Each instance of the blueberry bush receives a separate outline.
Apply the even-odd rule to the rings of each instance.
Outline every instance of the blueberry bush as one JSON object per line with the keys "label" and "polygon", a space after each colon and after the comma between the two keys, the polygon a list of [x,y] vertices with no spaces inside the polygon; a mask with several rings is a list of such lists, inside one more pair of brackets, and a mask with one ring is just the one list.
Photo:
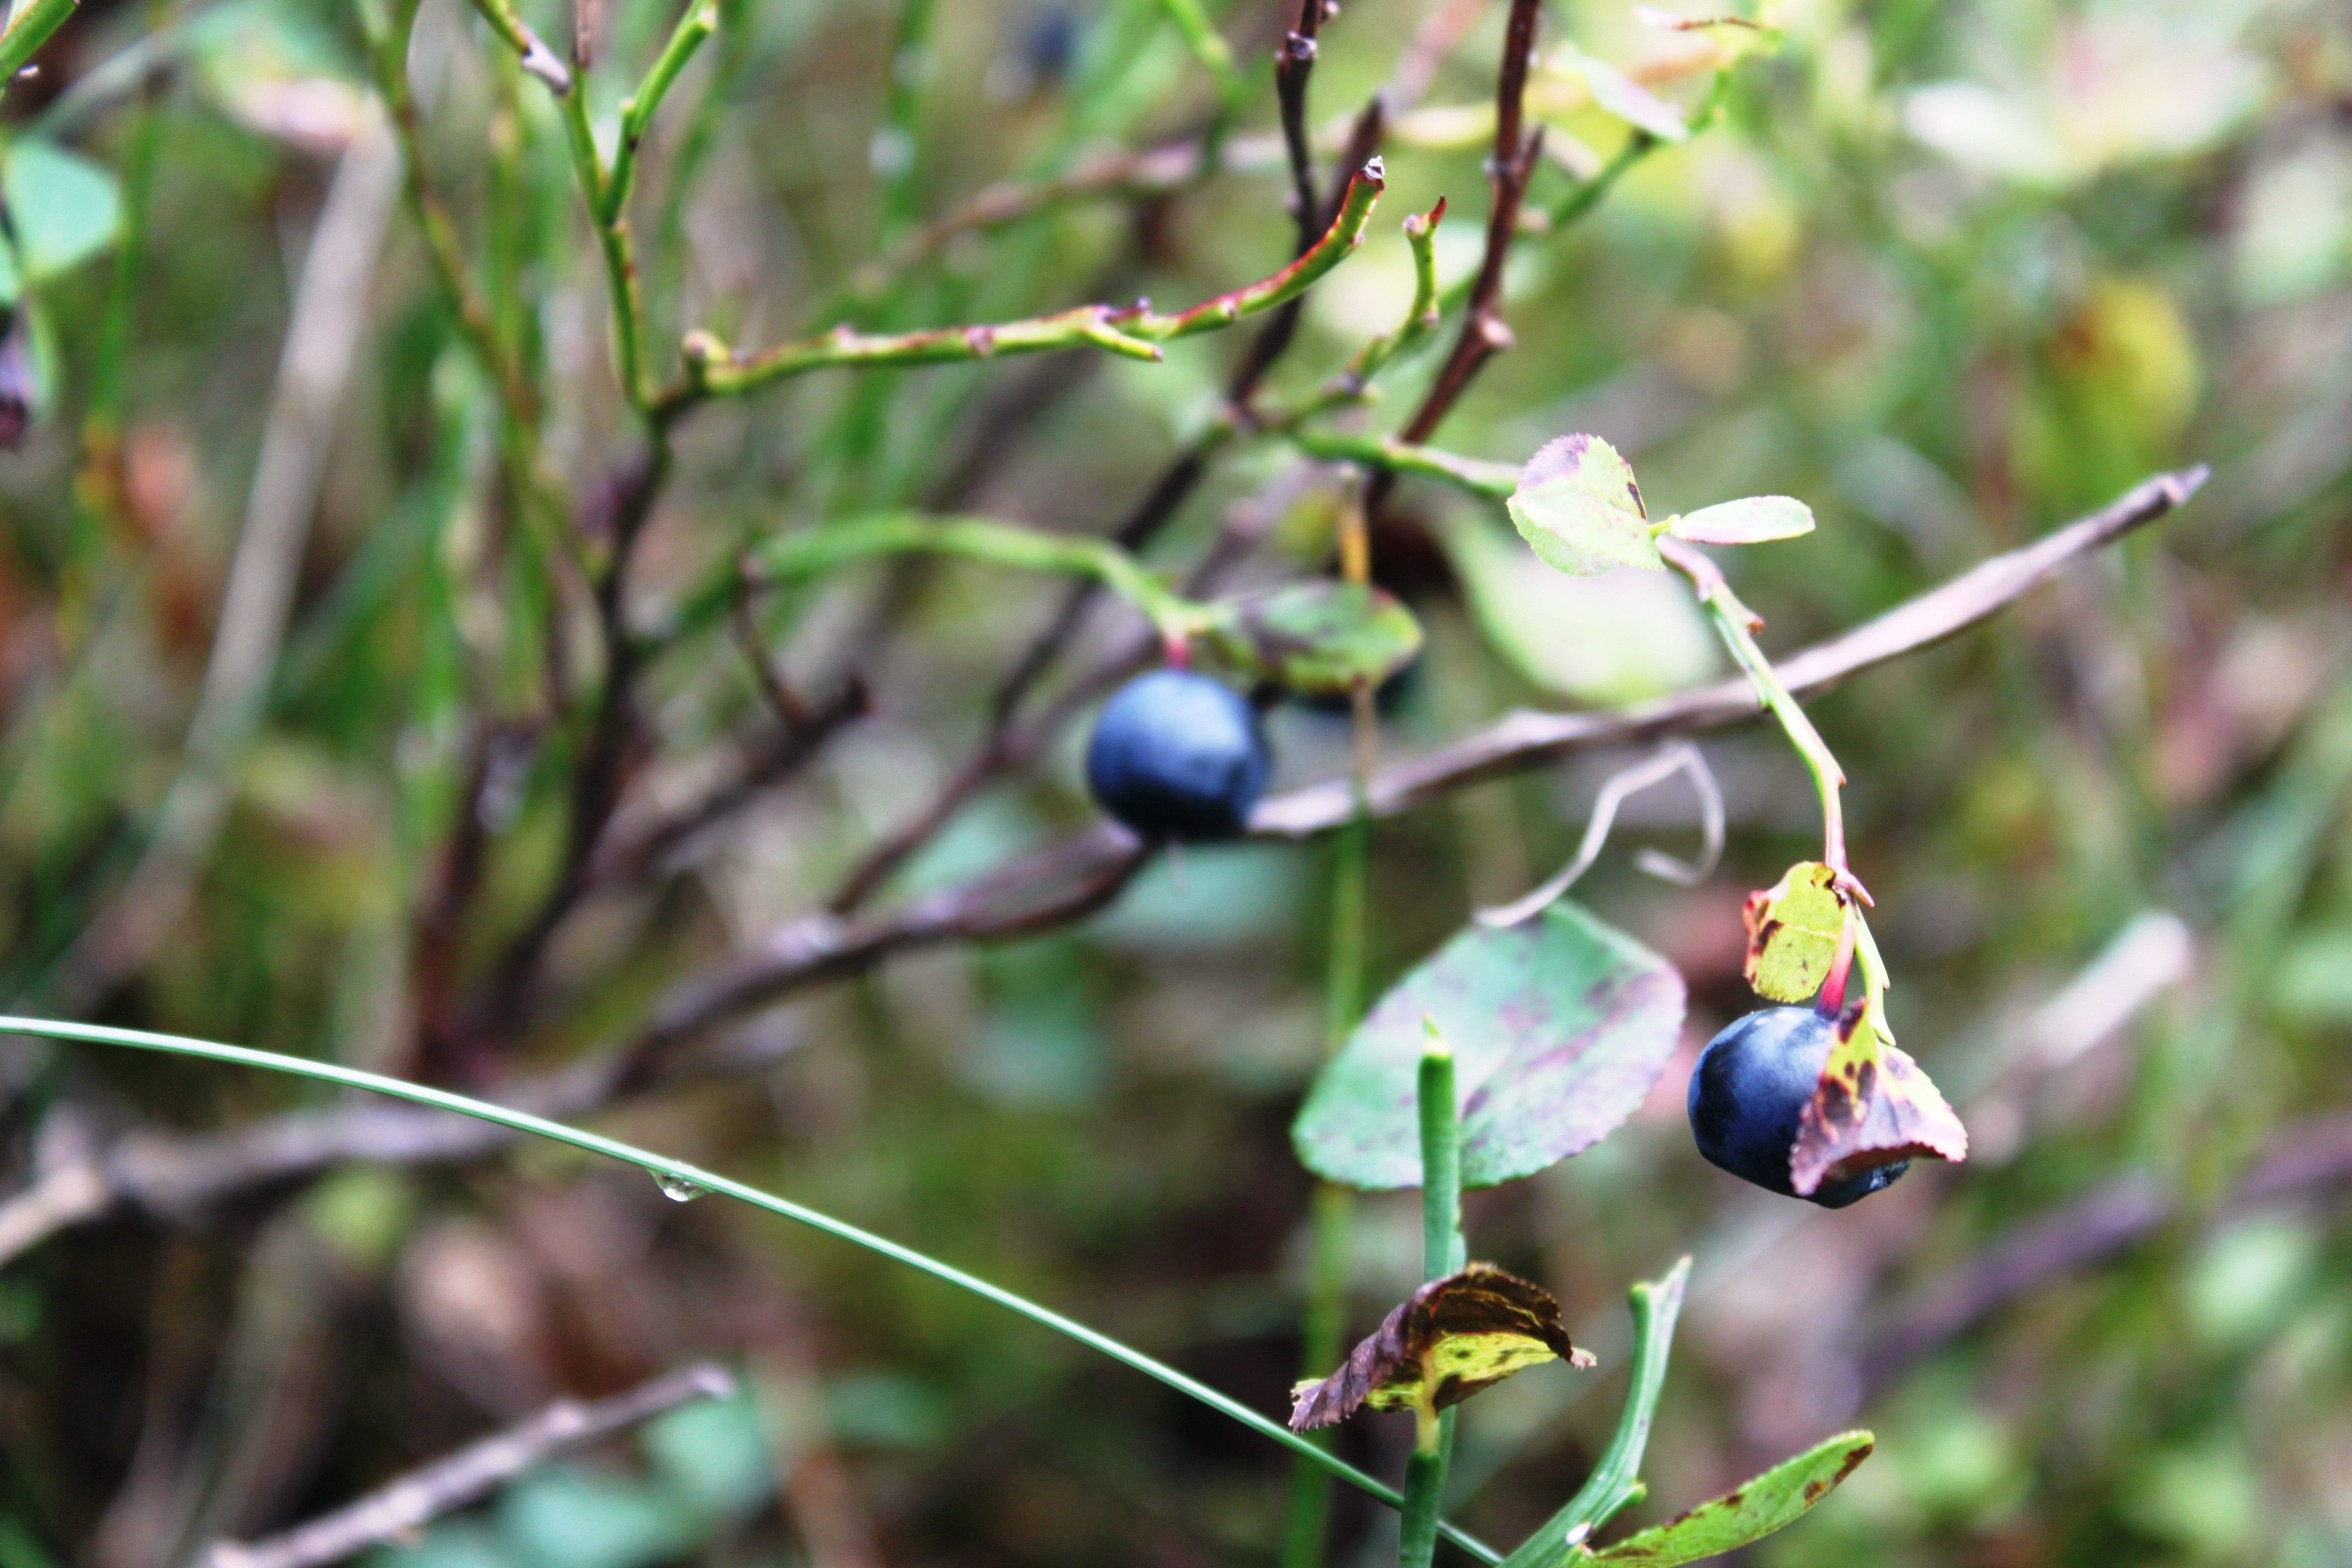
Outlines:
{"label": "blueberry bush", "polygon": [[2343,1293],[2347,986],[2345,509],[2352,501],[2351,37],[2323,5],[1635,6],[1550,0],[571,0],[16,0],[0,33],[0,1112],[0,1564],[429,1568],[893,1562],[2048,1563],[2337,1562],[2351,1534],[2326,1461],[2349,1440]]}

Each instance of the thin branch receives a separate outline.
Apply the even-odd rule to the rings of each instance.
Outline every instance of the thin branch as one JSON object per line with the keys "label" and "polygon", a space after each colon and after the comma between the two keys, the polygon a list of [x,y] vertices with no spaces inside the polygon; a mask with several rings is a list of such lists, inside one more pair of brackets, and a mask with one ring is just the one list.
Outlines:
{"label": "thin branch", "polygon": [[1561,871],[1528,894],[1510,904],[1480,911],[1477,918],[1489,927],[1506,928],[1533,917],[1565,895],[1600,856],[1611,833],[1621,804],[1632,795],[1686,773],[1700,802],[1704,843],[1699,862],[1680,862],[1653,850],[1642,850],[1639,865],[1660,877],[1688,887],[1702,879],[1720,856],[1724,838],[1724,811],[1719,789],[1699,750],[1686,739],[1672,739],[1648,756],[1609,775],[1598,792],[1577,850]]}
{"label": "thin branch", "polygon": [[864,684],[852,678],[842,683],[833,696],[781,726],[767,743],[750,748],[726,775],[689,804],[643,822],[617,818],[608,839],[596,852],[584,875],[588,888],[613,888],[645,875],[659,873],[691,844],[803,769],[839,729],[870,711]]}
{"label": "thin branch", "polygon": [[1157,344],[1213,331],[1289,303],[1326,275],[1358,244],[1385,181],[1376,158],[1352,175],[1337,215],[1315,243],[1277,273],[1174,314],[1155,313],[1146,301],[1122,308],[1096,304],[1008,322],[872,334],[846,327],[747,355],[739,355],[707,330],[690,333],[686,341],[687,381],[663,394],[655,406],[668,417],[703,399],[745,393],[789,377],[831,367],[893,367],[986,359],[1091,345],[1126,357],[1155,361],[1163,357]]}
{"label": "thin branch", "polygon": [[598,217],[606,225],[622,221],[632,187],[638,152],[664,97],[697,51],[718,31],[719,17],[715,0],[691,0],[639,87],[621,104],[619,136]]}
{"label": "thin branch", "polygon": [[338,1510],[289,1531],[253,1543],[217,1542],[201,1559],[204,1568],[319,1568],[395,1542],[434,1520],[483,1500],[511,1481],[549,1461],[586,1449],[672,1410],[699,1400],[728,1397],[738,1387],[732,1375],[716,1364],[704,1363],[659,1376],[622,1393],[594,1401],[568,1399],[556,1402],[526,1420],[412,1472]]}
{"label": "thin branch", "polygon": [[[1491,200],[1483,256],[1470,289],[1467,315],[1454,347],[1400,437],[1410,447],[1426,443],[1488,360],[1512,341],[1500,310],[1505,268],[1542,138],[1542,131],[1524,132],[1526,86],[1541,13],[1541,0],[1512,0],[1497,77],[1495,139],[1489,165]],[[1366,491],[1366,514],[1377,518],[1395,483],[1395,469],[1383,467],[1374,470]]]}
{"label": "thin branch", "polygon": [[518,54],[523,70],[542,81],[557,95],[570,95],[573,77],[562,60],[516,13],[510,0],[474,0],[475,8],[496,35]]}
{"label": "thin branch", "polygon": [[1312,243],[1319,202],[1317,197],[1310,139],[1306,123],[1308,85],[1318,53],[1320,28],[1326,12],[1326,0],[1300,0],[1297,25],[1282,38],[1275,55],[1275,81],[1286,159],[1292,183],[1292,209],[1302,251]]}

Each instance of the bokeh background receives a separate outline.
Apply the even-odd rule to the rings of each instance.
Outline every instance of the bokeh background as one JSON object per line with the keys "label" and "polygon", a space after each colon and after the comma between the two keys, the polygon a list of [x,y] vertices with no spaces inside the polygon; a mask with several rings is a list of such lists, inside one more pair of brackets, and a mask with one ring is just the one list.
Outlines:
{"label": "bokeh background", "polygon": [[[1623,1292],[1690,1250],[1698,1262],[1649,1470],[1651,1519],[1845,1425],[1869,1424],[1879,1453],[1814,1517],[1754,1553],[1765,1564],[2254,1564],[2352,1560],[2352,27],[2324,0],[1788,0],[1687,144],[1660,146],[1575,225],[1518,245],[1509,277],[1515,347],[1485,374],[1439,438],[1511,463],[1556,434],[1590,430],[1638,465],[1652,502],[1672,509],[1751,492],[1807,499],[1816,533],[1731,567],[1793,650],[2103,502],[2154,471],[2204,462],[2211,485],[2188,506],[1994,622],[1811,704],[1849,774],[1854,863],[1876,895],[1903,1038],[1972,1127],[1976,1156],[1820,1215],[1740,1187],[1693,1153],[1678,1066],[1621,1133],[1549,1174],[1472,1196],[1473,1254],[1548,1283],[1599,1371],[1530,1373],[1469,1411],[1456,1513],[1497,1539],[1543,1519],[1574,1487],[1614,1419],[1627,1334]],[[436,956],[461,978],[529,919],[561,840],[566,753],[548,739],[533,555],[502,521],[497,419],[436,290],[378,118],[358,11],[303,0],[90,0],[7,96],[6,191],[19,232],[94,234],[39,281],[20,357],[47,381],[28,432],[0,459],[0,973],[12,1009],[139,1024],[496,1089],[624,1039],[661,989],[815,907],[969,755],[998,676],[1053,611],[1053,583],[964,567],[847,573],[799,611],[774,661],[813,690],[854,668],[872,710],[809,767],[564,927],[544,996],[472,1058],[420,1046],[422,959],[451,825],[472,800],[482,823],[480,889]],[[1099,1358],[878,1259],[554,1150],[350,1165],[22,1246],[0,1267],[0,1559],[12,1568],[188,1561],[206,1541],[266,1533],[567,1394],[712,1356],[752,1391],[546,1469],[383,1559],[409,1567],[1272,1561],[1288,1462],[1270,1445]],[[1107,911],[1028,941],[921,951],[798,993],[730,1035],[772,1058],[760,1071],[634,1098],[597,1124],[849,1217],[1097,1324],[1278,1415],[1295,1372],[1310,1183],[1286,1127],[1322,1051],[1329,845],[1244,844],[1158,862]],[[1069,192],[1013,221],[948,235],[924,227],[1002,181],[1034,184],[1200,134],[1217,90],[1158,0],[722,1],[720,37],[691,66],[648,145],[636,223],[653,343],[703,324],[754,345],[851,318],[873,327],[983,320],[1148,292],[1184,303],[1264,273],[1291,245],[1272,89],[1287,4],[1210,7],[1248,88],[1221,166],[1147,194]],[[638,597],[646,614],[760,531],[907,505],[1104,533],[1214,414],[1244,331],[1142,365],[1083,353],[869,376],[832,372],[711,410],[683,427]],[[1604,706],[1724,672],[1669,580],[1532,586],[1498,508],[1406,482],[1375,541],[1375,565],[1431,633],[1388,704],[1384,755],[1430,748],[1516,705]],[[595,248],[565,166],[560,125],[465,6],[425,0],[409,60],[427,166],[543,386],[549,466],[583,494],[638,439],[614,390]],[[1323,27],[1310,116],[1328,153],[1432,12],[1464,24],[1384,144],[1389,194],[1361,251],[1312,295],[1276,389],[1314,386],[1404,308],[1411,268],[1396,222],[1442,195],[1441,271],[1473,266],[1500,6],[1352,0]],[[1706,737],[1731,838],[1719,869],[1678,889],[1636,872],[1631,850],[1695,847],[1695,806],[1668,787],[1639,797],[1579,897],[1674,959],[1692,991],[1685,1056],[1748,1004],[1738,905],[1808,850],[1815,811],[1803,770],[1762,726]],[[1372,972],[1393,979],[1483,903],[1514,896],[1566,858],[1605,769],[1621,757],[1485,784],[1373,834]],[[136,1056],[0,1044],[8,1193],[139,1130],[200,1135],[322,1101],[300,1085]],[[1226,528],[1263,531],[1247,579],[1322,569],[1339,479],[1276,440],[1234,443],[1151,556],[1177,571]],[[891,882],[891,900],[1086,822],[1073,727],[983,794]],[[648,801],[690,797],[759,695],[723,636],[667,659],[653,680]],[[1724,34],[1673,34],[1610,0],[1548,6],[1546,42],[1616,65],[1688,111]],[[1625,141],[1571,51],[1539,70],[1537,190],[1557,198]],[[207,665],[267,604],[224,613],[240,539],[274,525],[287,631],[256,677],[205,708]],[[1417,1277],[1411,1195],[1357,1212],[1351,1333]],[[609,112],[679,7],[605,0],[591,101]],[[1345,718],[1287,705],[1272,718],[1285,783],[1344,768]],[[1332,1561],[1391,1550],[1385,1519],[1342,1498]],[[1401,1463],[1403,1422],[1359,1424],[1342,1441],[1383,1472]],[[1364,427],[1390,428],[1434,362],[1409,365]],[[1107,609],[1081,653],[1115,652],[1135,630]]]}

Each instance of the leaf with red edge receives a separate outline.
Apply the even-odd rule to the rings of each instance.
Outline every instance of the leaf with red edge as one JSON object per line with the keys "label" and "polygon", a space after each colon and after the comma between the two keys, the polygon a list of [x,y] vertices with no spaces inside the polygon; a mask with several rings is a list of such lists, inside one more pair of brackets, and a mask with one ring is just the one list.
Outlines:
{"label": "leaf with red edge", "polygon": [[1574,1561],[1615,1564],[1620,1568],[1671,1568],[1712,1559],[1740,1549],[1796,1521],[1845,1480],[1874,1450],[1874,1438],[1868,1431],[1851,1431],[1831,1438],[1736,1488],[1670,1520]]}
{"label": "leaf with red edge", "polygon": [[1579,1368],[1593,1366],[1593,1357],[1570,1343],[1557,1300],[1540,1287],[1487,1263],[1473,1263],[1461,1272],[1423,1285],[1388,1314],[1378,1329],[1355,1347],[1339,1370],[1321,1380],[1299,1384],[1293,1391],[1292,1429],[1299,1432],[1335,1424],[1360,1409],[1437,1411],[1456,1404],[1527,1367],[1557,1359]]}
{"label": "leaf with red edge", "polygon": [[1935,1085],[1905,1052],[1881,1040],[1873,1029],[1858,1027],[1863,1013],[1857,1007],[1841,1021],[1839,1043],[1833,1047],[1813,1097],[1802,1114],[1791,1160],[1791,1187],[1798,1196],[1810,1195],[1824,1182],[1907,1158],[1930,1157],[1959,1162],[1967,1158],[1967,1131]]}
{"label": "leaf with red edge", "polygon": [[1579,432],[1548,443],[1526,464],[1506,508],[1515,526],[1542,561],[1570,575],[1589,576],[1623,566],[1663,569],[1638,485],[1630,465],[1603,439]]}

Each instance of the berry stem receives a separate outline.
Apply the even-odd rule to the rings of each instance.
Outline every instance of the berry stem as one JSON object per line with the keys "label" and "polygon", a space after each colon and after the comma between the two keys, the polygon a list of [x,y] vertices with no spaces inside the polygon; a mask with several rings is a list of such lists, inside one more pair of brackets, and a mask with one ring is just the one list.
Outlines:
{"label": "berry stem", "polygon": [[1774,715],[1811,775],[1820,799],[1824,825],[1823,861],[1838,874],[1842,894],[1866,904],[1870,899],[1848,867],[1841,792],[1846,777],[1823,738],[1782,681],[1752,634],[1764,622],[1737,597],[1719,568],[1694,546],[1668,535],[1655,541],[1661,557],[1689,580],[1725,645],[1755,687],[1760,703]]}
{"label": "berry stem", "polygon": [[1834,1018],[1843,1008],[1857,943],[1858,913],[1849,908],[1836,951],[1815,1003],[1816,1011],[1825,1018]]}

